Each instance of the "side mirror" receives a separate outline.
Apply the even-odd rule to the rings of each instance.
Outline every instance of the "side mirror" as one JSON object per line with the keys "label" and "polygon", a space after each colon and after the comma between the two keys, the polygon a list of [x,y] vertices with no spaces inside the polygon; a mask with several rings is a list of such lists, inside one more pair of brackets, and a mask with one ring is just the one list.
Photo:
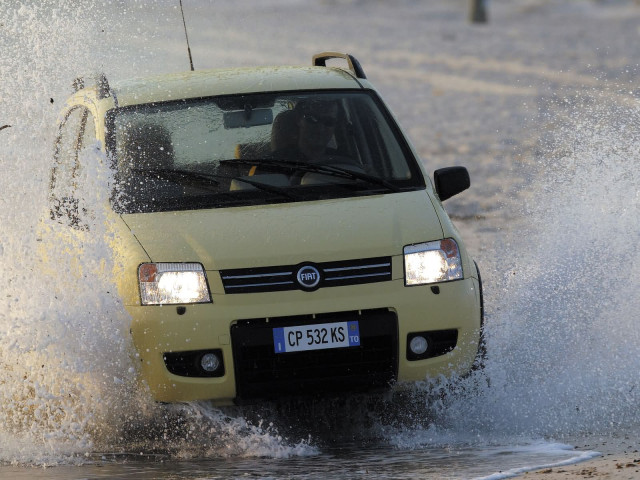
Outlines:
{"label": "side mirror", "polygon": [[448,167],[436,170],[434,173],[434,177],[435,189],[441,201],[445,201],[453,196],[458,194],[470,187],[470,179],[468,171],[465,167],[457,166],[452,167]]}

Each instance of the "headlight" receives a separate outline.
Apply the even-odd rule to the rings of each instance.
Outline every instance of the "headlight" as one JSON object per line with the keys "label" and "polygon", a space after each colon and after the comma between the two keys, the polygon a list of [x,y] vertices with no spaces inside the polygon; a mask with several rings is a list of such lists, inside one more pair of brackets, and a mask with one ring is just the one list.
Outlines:
{"label": "headlight", "polygon": [[405,278],[405,285],[419,285],[463,279],[463,274],[460,255],[457,243],[452,238],[406,246],[404,248]]}
{"label": "headlight", "polygon": [[156,305],[212,302],[209,291],[203,266],[198,263],[146,263],[140,265],[138,271],[142,305]]}

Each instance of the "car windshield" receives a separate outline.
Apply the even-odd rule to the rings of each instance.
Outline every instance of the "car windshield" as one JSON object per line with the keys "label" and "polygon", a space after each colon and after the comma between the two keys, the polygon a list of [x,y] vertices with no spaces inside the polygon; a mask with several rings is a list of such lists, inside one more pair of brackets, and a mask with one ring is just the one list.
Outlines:
{"label": "car windshield", "polygon": [[111,110],[107,116],[107,146],[115,173],[114,208],[121,213],[149,212],[237,206],[329,199],[421,189],[426,187],[416,161],[393,120],[374,93],[361,91],[315,91],[214,97],[139,105]]}

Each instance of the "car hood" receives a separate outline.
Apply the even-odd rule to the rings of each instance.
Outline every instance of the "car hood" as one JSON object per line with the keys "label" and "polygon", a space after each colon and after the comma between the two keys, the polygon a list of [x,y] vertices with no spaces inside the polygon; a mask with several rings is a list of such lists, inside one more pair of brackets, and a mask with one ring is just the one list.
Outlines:
{"label": "car hood", "polygon": [[404,245],[442,238],[443,232],[437,215],[427,193],[422,191],[310,202],[186,211],[128,214],[121,216],[153,262],[200,262],[209,270],[214,270],[295,264],[307,261],[318,262],[397,255],[401,254]]}

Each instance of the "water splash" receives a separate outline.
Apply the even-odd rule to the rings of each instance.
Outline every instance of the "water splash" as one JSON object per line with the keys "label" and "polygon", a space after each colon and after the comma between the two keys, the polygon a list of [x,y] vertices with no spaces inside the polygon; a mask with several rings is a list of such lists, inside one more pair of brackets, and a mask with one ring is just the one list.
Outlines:
{"label": "water splash", "polygon": [[2,232],[0,236],[0,275],[3,280],[0,311],[0,368],[2,372],[0,395],[0,428],[2,459],[19,461],[36,458],[43,463],[58,462],[60,455],[89,445],[88,425],[92,422],[93,413],[90,407],[96,381],[86,382],[87,369],[87,355],[74,355],[74,349],[80,349],[86,338],[100,339],[90,334],[83,338],[76,328],[92,325],[88,322],[77,322],[77,318],[87,320],[87,309],[94,315],[102,305],[63,304],[47,291],[47,281],[41,274],[38,262],[38,221],[42,216],[46,202],[48,170],[52,152],[57,94],[51,83],[55,70],[64,71],[61,60],[67,54],[72,64],[77,49],[71,41],[65,46],[52,33],[58,29],[72,36],[79,33],[69,14],[71,7],[47,2],[35,5],[30,2],[4,2],[0,7],[2,26],[0,39],[2,52],[12,52],[0,61],[2,122],[12,126],[1,131],[0,146],[3,165],[1,211]]}
{"label": "water splash", "polygon": [[[292,440],[282,437],[272,425],[227,416],[203,404],[174,407],[153,404],[147,391],[138,383],[135,356],[128,333],[130,320],[107,273],[115,266],[108,244],[104,207],[111,180],[104,166],[106,162],[96,145],[82,152],[86,169],[79,172],[87,181],[83,199],[93,213],[82,220],[90,226],[87,232],[66,232],[48,220],[48,186],[52,162],[56,117],[76,75],[103,72],[106,66],[127,76],[145,74],[162,64],[154,61],[165,42],[154,41],[172,10],[167,8],[138,26],[116,21],[146,6],[117,1],[96,5],[93,1],[11,0],[0,3],[0,49],[11,54],[0,57],[0,125],[11,125],[0,131],[0,157],[3,161],[0,204],[0,276],[3,280],[0,300],[0,463],[48,465],[92,462],[92,452],[162,451],[178,458],[198,456],[268,456],[276,458],[315,453],[308,439]],[[126,45],[119,44],[121,37],[128,40]]]}
{"label": "water splash", "polygon": [[489,385],[475,398],[464,395],[446,411],[451,422],[457,428],[471,428],[479,432],[497,431],[516,434],[554,436],[637,428],[639,422],[640,391],[637,387],[637,371],[640,366],[640,330],[636,313],[640,304],[636,290],[640,259],[638,220],[640,216],[640,177],[636,162],[640,155],[640,106],[637,101],[628,105],[617,105],[606,92],[585,92],[571,99],[559,98],[549,120],[553,121],[553,137],[545,139],[534,184],[537,192],[523,210],[528,225],[511,233],[516,240],[507,243],[514,246],[495,252],[498,267],[503,273],[503,283],[490,290],[487,336],[489,356],[485,372]]}

